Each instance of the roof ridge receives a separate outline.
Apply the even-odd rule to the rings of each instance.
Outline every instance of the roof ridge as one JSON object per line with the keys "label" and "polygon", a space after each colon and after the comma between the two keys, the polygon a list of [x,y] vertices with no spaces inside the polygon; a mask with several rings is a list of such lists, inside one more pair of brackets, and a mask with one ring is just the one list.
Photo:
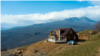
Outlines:
{"label": "roof ridge", "polygon": [[71,28],[58,28],[59,30],[62,29],[73,29]]}

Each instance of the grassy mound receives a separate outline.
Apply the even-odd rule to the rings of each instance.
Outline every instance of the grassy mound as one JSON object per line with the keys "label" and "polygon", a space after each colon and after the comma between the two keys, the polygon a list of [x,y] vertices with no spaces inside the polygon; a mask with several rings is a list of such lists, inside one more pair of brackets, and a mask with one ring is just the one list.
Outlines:
{"label": "grassy mound", "polygon": [[[84,30],[86,31],[82,31],[78,33],[79,35],[80,36],[84,36],[82,35],[87,36],[86,39],[88,36],[88,40],[86,41],[82,44],[81,45],[70,48],[66,49],[59,53],[55,54],[54,53],[52,54],[46,55],[49,56],[96,56],[99,52],[98,53],[98,49],[100,46],[100,32],[98,31],[88,30]],[[81,38],[82,38],[83,37],[81,37]]]}

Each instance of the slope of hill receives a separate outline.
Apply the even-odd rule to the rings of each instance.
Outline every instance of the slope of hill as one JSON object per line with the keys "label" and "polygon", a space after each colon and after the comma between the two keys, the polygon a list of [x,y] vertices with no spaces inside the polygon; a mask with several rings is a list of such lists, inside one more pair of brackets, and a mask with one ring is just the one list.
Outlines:
{"label": "slope of hill", "polygon": [[49,32],[58,28],[72,28],[76,31],[81,31],[87,29],[93,29],[93,25],[97,22],[89,19],[90,18],[83,17],[79,18],[75,17],[71,18],[68,18],[64,20],[51,22],[41,24],[37,24],[24,27],[11,29],[3,31],[1,31],[1,47],[4,48],[10,48],[22,46],[37,42],[46,38],[48,38]]}
{"label": "slope of hill", "polygon": [[[44,42],[44,41],[41,41],[33,44],[31,44],[27,46],[20,47],[20,48],[19,47],[17,49],[16,48],[14,49],[12,49],[8,51],[11,53],[11,52],[13,53],[12,51],[16,49],[17,50],[19,48],[19,49],[27,49],[27,51],[25,51],[23,53],[24,56],[40,55],[41,56],[41,55],[44,55],[44,56],[66,56],[67,55],[67,56],[99,56],[100,52],[99,51],[100,50],[99,48],[100,48],[100,44],[99,43],[100,43],[100,32],[97,31],[93,31],[93,30],[85,30],[85,31],[82,31],[78,33],[79,34],[79,39],[81,39],[80,41],[79,40],[77,45],[69,45],[65,43],[59,43],[59,44],[51,43],[51,42]],[[88,41],[82,41],[82,38],[84,40],[84,38]],[[4,55],[5,52],[2,52],[2,54]],[[82,36],[84,35],[84,38]],[[5,55],[7,54],[7,51]],[[87,37],[87,36],[89,36]]]}
{"label": "slope of hill", "polygon": [[[69,45],[65,43],[56,44],[54,43],[41,41],[34,44],[27,48],[28,50],[22,54],[26,55],[38,55],[42,53],[43,55],[48,56],[67,56],[65,55],[72,56],[81,56],[79,55],[84,56],[96,56],[98,52],[98,49],[100,46],[99,42],[100,44],[100,32],[91,30],[84,30],[86,31],[82,31],[78,33],[79,35],[80,42],[79,40],[77,45]],[[37,52],[33,52],[36,50],[39,50]],[[88,41],[83,41],[86,40]]]}

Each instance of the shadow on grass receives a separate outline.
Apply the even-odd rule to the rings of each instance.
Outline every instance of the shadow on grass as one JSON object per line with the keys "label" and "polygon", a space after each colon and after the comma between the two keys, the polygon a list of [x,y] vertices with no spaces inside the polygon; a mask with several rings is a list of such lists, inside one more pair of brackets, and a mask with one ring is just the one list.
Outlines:
{"label": "shadow on grass", "polygon": [[85,42],[86,40],[79,39],[77,42]]}
{"label": "shadow on grass", "polygon": [[[68,44],[65,42],[56,42],[56,44]],[[77,42],[85,42],[86,40],[79,39]]]}
{"label": "shadow on grass", "polygon": [[68,44],[65,42],[56,42],[56,44]]}

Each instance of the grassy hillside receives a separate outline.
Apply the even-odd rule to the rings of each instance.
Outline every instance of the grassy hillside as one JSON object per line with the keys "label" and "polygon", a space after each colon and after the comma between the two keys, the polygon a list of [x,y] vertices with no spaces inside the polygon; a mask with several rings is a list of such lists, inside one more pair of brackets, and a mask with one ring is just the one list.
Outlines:
{"label": "grassy hillside", "polygon": [[76,31],[82,31],[88,29],[93,29],[94,26],[93,25],[97,22],[95,21],[94,21],[85,17],[84,17],[84,20],[82,20],[83,18],[82,18],[72,17],[74,18],[69,18],[61,21],[47,22],[49,23],[36,24],[28,26],[22,27],[17,27],[7,30],[1,31],[1,48],[3,49],[4,48],[8,48],[12,49],[13,47],[17,47],[24,46],[24,41],[27,41],[25,42],[27,46],[28,44],[29,46],[29,44],[37,42],[42,40],[46,38],[48,38],[49,32],[58,28],[72,28]]}
{"label": "grassy hillside", "polygon": [[[77,45],[69,45],[65,43],[57,44],[49,42],[39,41],[41,42],[36,43],[33,45],[29,47],[29,45],[27,49],[29,50],[24,53],[26,55],[30,55],[28,56],[33,55],[37,55],[42,53],[46,56],[98,56],[98,55],[100,52],[99,53],[100,43],[100,32],[91,30],[84,30],[86,31],[82,31],[78,33],[79,35],[79,39],[81,40],[80,42],[79,40]],[[38,50],[36,53],[33,51]],[[82,41],[83,38],[83,40],[87,40],[86,41]]]}
{"label": "grassy hillside", "polygon": [[[100,32],[98,31],[88,30],[84,30],[86,31],[82,31],[78,33],[79,35],[80,42],[79,40],[77,45],[69,45],[65,43],[61,43],[57,44],[54,43],[41,41],[36,43],[25,46],[18,48],[19,49],[27,49],[27,51],[23,52],[23,55],[26,56],[31,56],[33,55],[44,56],[42,55],[47,56],[99,56],[100,52]],[[84,41],[85,40],[87,41]]]}
{"label": "grassy hillside", "polygon": [[[95,32],[98,32],[93,34],[90,32],[94,32],[92,30],[86,30],[84,31],[79,32],[80,35],[83,35],[87,37],[87,35],[89,39],[83,43],[81,45],[77,46],[67,49],[66,49],[59,53],[55,54],[56,53],[47,55],[48,56],[99,56],[96,54],[100,53],[99,51],[100,45],[100,32],[96,31]],[[82,38],[81,36],[80,38]]]}

